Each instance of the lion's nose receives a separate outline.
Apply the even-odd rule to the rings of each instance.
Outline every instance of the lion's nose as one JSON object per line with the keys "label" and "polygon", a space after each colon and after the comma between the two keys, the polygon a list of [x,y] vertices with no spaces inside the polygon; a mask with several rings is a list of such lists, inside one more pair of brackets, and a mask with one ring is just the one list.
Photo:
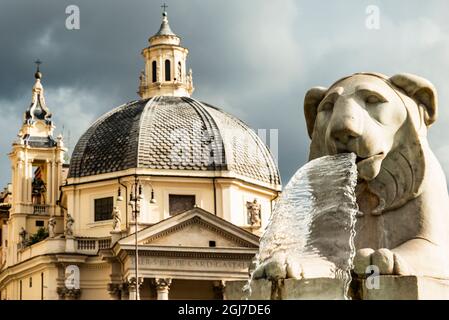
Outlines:
{"label": "lion's nose", "polygon": [[348,126],[342,126],[338,128],[333,128],[331,132],[331,135],[334,140],[344,145],[347,145],[351,139],[353,139],[358,137],[361,135],[350,125],[346,125]]}
{"label": "lion's nose", "polygon": [[335,141],[338,149],[343,148],[348,145],[350,141],[357,138],[362,135],[363,130],[359,112],[357,109],[357,107],[350,103],[344,103],[346,104],[335,105],[334,110],[332,117],[330,121],[330,134],[331,138]]}

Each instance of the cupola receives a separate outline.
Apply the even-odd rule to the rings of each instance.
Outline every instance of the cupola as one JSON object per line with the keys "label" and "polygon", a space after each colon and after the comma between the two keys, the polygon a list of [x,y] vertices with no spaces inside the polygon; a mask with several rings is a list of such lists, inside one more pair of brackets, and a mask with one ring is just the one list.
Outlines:
{"label": "cupola", "polygon": [[162,15],[162,22],[158,32],[149,39],[149,46],[141,51],[145,61],[145,68],[141,71],[139,89],[138,93],[142,99],[150,98],[156,96],[166,96],[189,97],[194,90],[192,78],[192,70],[187,71],[186,65],[188,49],[181,46],[181,40],[172,30],[169,25],[167,12],[165,10]]}

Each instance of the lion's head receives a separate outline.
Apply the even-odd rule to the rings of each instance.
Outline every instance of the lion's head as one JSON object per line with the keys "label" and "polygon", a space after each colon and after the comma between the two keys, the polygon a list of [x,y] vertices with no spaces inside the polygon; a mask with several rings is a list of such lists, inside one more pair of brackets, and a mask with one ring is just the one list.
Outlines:
{"label": "lion's head", "polygon": [[437,119],[437,97],[435,87],[428,81],[412,74],[399,74],[390,78],[376,73],[359,73],[338,80],[328,89],[320,87],[310,89],[305,96],[304,109],[308,133],[312,140],[310,148],[310,160],[321,156],[344,152],[354,152],[357,156],[357,164],[359,175],[359,180],[357,188],[359,204],[362,212],[376,214],[397,208],[419,195],[424,173],[424,161],[423,146],[426,142],[427,128]]}

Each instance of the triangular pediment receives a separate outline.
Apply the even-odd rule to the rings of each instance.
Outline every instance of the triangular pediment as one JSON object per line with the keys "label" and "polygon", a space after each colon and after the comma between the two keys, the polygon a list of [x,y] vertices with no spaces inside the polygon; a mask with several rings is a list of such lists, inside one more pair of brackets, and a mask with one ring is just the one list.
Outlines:
{"label": "triangular pediment", "polygon": [[[196,208],[164,220],[154,225],[139,231],[137,236],[137,240],[140,246],[195,247],[210,247],[214,241],[216,248],[258,248],[259,242],[259,237],[243,229],[200,208]],[[135,236],[131,235],[118,241],[120,245],[133,245],[135,242]]]}

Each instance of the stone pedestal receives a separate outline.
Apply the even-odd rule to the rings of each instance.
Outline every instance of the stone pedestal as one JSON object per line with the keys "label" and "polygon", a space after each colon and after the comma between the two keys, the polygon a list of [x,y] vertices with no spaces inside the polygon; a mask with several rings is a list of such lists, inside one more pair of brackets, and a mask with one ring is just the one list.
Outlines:
{"label": "stone pedestal", "polygon": [[271,300],[272,283],[267,280],[258,280],[252,282],[251,293],[244,291],[245,286],[249,283],[246,281],[227,281],[224,290],[224,296],[226,300],[243,300],[247,299],[252,300]]}
{"label": "stone pedestal", "polygon": [[[289,300],[341,300],[345,299],[343,289],[343,282],[337,279],[323,278],[317,278],[313,279],[304,279],[300,280],[294,279],[286,279],[274,284],[270,281],[266,280],[256,280],[251,282],[251,290],[248,296],[248,300],[268,300],[272,299]],[[240,281],[238,282],[227,282],[225,291],[227,299],[236,300],[245,299],[246,295],[243,289],[247,282]]]}
{"label": "stone pedestal", "polygon": [[75,252],[75,238],[72,236],[66,236],[66,252],[71,253]]}
{"label": "stone pedestal", "polygon": [[342,280],[327,278],[314,278],[312,279],[287,279],[280,281],[273,285],[272,282],[265,280],[259,280],[252,283],[251,287],[252,291],[250,299],[268,299],[293,300],[344,300],[344,285]]}
{"label": "stone pedestal", "polygon": [[283,300],[345,300],[344,291],[344,283],[341,279],[321,278],[315,278],[313,279],[304,279],[300,280],[292,279],[288,279],[284,280],[282,285],[279,286],[278,293],[278,297]]}
{"label": "stone pedestal", "polygon": [[245,299],[245,295],[244,294],[243,289],[247,282],[248,281],[226,281],[226,285],[223,289],[223,299],[226,300],[240,300]]}
{"label": "stone pedestal", "polygon": [[111,247],[117,242],[121,239],[121,231],[112,231],[110,232],[111,236]]}
{"label": "stone pedestal", "polygon": [[370,283],[368,279],[358,279],[359,285],[359,298],[365,300],[445,300],[449,299],[449,280],[442,280],[428,277],[408,276],[388,276],[384,275],[378,277],[377,283],[372,281]]}
{"label": "stone pedestal", "polygon": [[[426,277],[410,276],[391,276],[383,275],[373,279],[354,278],[349,295],[351,299],[374,300],[449,300],[449,280],[444,280]],[[291,300],[340,300],[345,299],[343,290],[344,286],[341,280],[326,278],[316,278],[299,280],[293,279],[287,279],[280,281],[274,285],[271,281],[265,280],[257,280],[251,282],[251,293],[248,298],[250,300],[268,300],[272,299]],[[227,299],[234,300],[240,300],[246,298],[242,288],[247,284],[243,281],[227,282],[225,290]]]}

